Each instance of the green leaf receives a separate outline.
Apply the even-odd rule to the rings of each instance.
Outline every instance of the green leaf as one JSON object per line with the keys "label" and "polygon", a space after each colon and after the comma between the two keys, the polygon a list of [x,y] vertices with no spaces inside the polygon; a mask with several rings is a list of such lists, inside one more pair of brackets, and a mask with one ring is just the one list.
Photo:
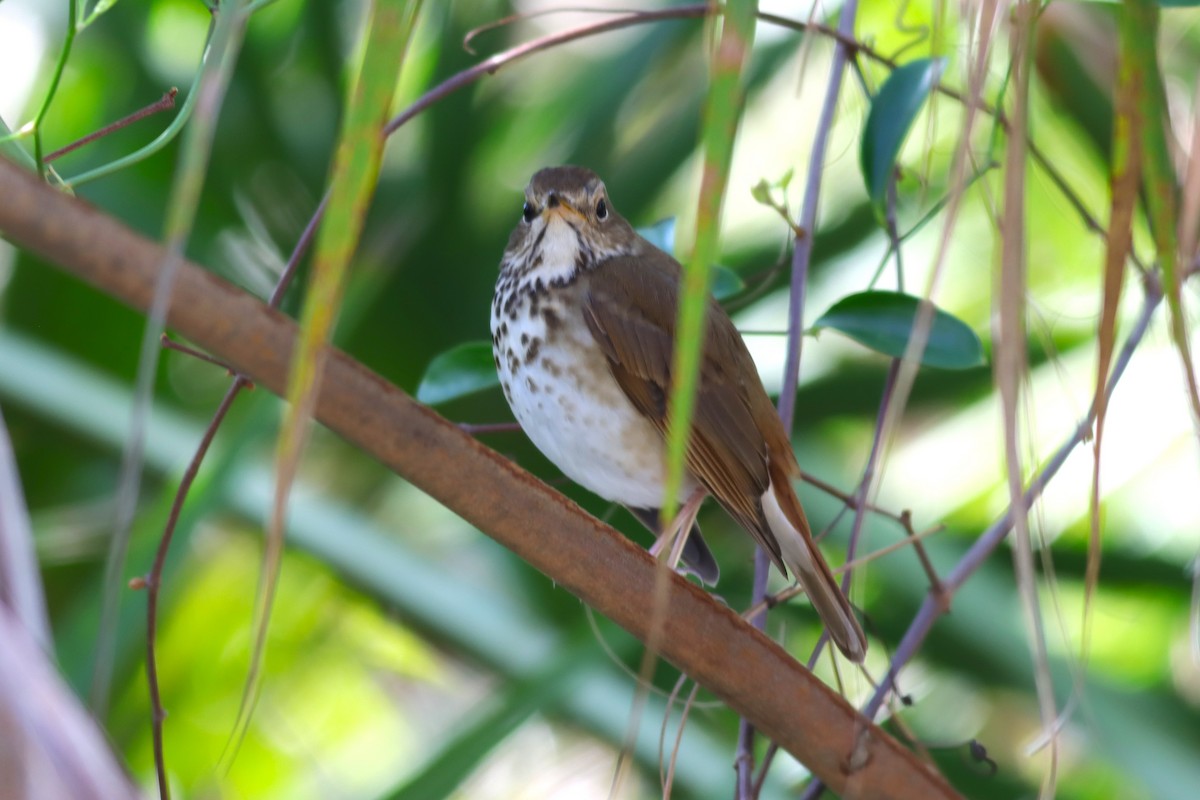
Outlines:
{"label": "green leaf", "polygon": [[[745,283],[736,272],[720,265],[712,265],[711,270],[711,292],[718,301],[722,301],[744,290]],[[673,256],[676,225],[676,218],[670,217],[648,226],[637,229],[637,233],[661,250]]]}
{"label": "green leaf", "polygon": [[422,403],[434,405],[463,397],[498,385],[499,381],[490,342],[485,341],[473,341],[460,344],[436,356],[430,363],[422,377],[415,396]]}
{"label": "green leaf", "polygon": [[82,18],[79,25],[79,30],[83,30],[116,5],[117,0],[99,0],[91,10],[85,14],[80,14]]}
{"label": "green leaf", "polygon": [[[814,330],[831,328],[874,350],[893,357],[903,356],[909,340],[921,302],[919,298],[898,292],[868,291],[848,296],[837,302],[813,324]],[[936,309],[927,344],[920,360],[923,365],[946,369],[967,369],[983,365],[985,361],[981,341],[967,324],[940,309]]]}
{"label": "green leaf", "polygon": [[883,215],[888,183],[904,140],[926,98],[938,81],[945,65],[945,58],[916,60],[898,68],[890,75],[873,99],[865,125],[861,142],[860,164],[869,197],[878,215]]}
{"label": "green leaf", "polygon": [[712,282],[711,289],[713,295],[718,301],[722,301],[740,292],[745,288],[745,284],[741,277],[730,268],[714,264],[711,268],[711,278]]}
{"label": "green leaf", "polygon": [[670,255],[674,256],[674,246],[676,227],[676,217],[669,217],[649,226],[638,228],[636,232],[656,247]]}

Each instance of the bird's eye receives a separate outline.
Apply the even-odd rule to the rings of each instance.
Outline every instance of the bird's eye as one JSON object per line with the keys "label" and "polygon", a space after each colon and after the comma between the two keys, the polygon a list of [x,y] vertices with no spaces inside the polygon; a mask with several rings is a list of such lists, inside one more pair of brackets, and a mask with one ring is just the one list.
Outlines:
{"label": "bird's eye", "polygon": [[605,201],[603,198],[598,201],[596,208],[596,216],[598,220],[603,220],[607,218],[609,212]]}
{"label": "bird's eye", "polygon": [[531,222],[537,215],[537,209],[530,202],[526,201],[523,206],[523,212],[522,210],[523,220],[527,223]]}

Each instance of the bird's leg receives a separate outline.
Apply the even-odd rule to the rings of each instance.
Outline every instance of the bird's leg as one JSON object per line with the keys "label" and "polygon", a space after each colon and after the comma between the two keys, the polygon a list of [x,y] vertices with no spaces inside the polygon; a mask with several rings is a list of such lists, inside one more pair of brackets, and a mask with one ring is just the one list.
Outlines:
{"label": "bird's leg", "polygon": [[672,520],[664,529],[648,551],[656,559],[663,550],[667,550],[669,554],[669,565],[673,570],[679,562],[683,549],[692,530],[699,508],[707,494],[707,490],[699,486],[688,498]]}

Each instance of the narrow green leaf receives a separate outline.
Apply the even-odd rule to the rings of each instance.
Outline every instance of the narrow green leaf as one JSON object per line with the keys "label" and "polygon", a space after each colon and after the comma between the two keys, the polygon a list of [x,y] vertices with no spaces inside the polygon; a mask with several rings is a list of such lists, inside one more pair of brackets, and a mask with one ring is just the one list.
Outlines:
{"label": "narrow green leaf", "polygon": [[358,246],[368,204],[378,181],[385,140],[380,134],[388,118],[399,75],[422,0],[379,0],[369,5],[360,65],[350,87],[330,177],[329,202],[316,238],[311,279],[306,294],[288,378],[287,405],[276,448],[276,482],[273,502],[266,530],[264,553],[255,605],[253,645],[247,679],[231,742],[238,742],[249,723],[265,653],[268,626],[282,563],[285,520],[289,494],[306,446],[311,417],[315,409],[323,349],[334,333],[352,258]]}
{"label": "narrow green leaf", "polygon": [[1164,82],[1159,60],[1160,9],[1150,0],[1129,0],[1122,8],[1119,28],[1123,68],[1133,69],[1137,103],[1135,123],[1139,126],[1144,200],[1160,266],[1168,309],[1171,338],[1179,358],[1194,423],[1200,426],[1200,380],[1197,376],[1191,351],[1190,334],[1182,289],[1184,271],[1179,258],[1177,230],[1179,189],[1168,132],[1169,112]]}
{"label": "narrow green leaf", "polygon": [[882,215],[886,199],[887,187],[902,145],[923,103],[938,81],[945,66],[945,58],[915,60],[898,68],[890,75],[872,101],[861,140],[860,165],[870,200],[877,213]]}
{"label": "narrow green leaf", "polygon": [[[837,302],[814,323],[813,330],[831,328],[878,352],[894,357],[903,357],[921,301],[916,297],[898,292],[868,291],[848,296]],[[946,369],[967,369],[983,365],[985,361],[982,345],[978,337],[967,324],[940,309],[936,309],[927,344],[920,360],[923,365]]]}
{"label": "narrow green leaf", "polygon": [[517,730],[536,714],[550,705],[561,703],[564,696],[570,692],[579,690],[579,674],[594,663],[595,649],[586,644],[562,648],[530,676],[499,687],[488,705],[472,714],[470,722],[446,740],[418,771],[386,796],[386,800],[425,800],[453,797],[463,782]]}
{"label": "narrow green leaf", "polygon": [[671,369],[672,381],[668,402],[667,461],[661,513],[664,522],[674,516],[684,480],[686,455],[699,380],[707,301],[712,279],[710,266],[718,257],[721,214],[731,166],[733,147],[743,103],[743,73],[753,47],[758,0],[731,0],[722,6],[719,38],[713,51],[701,135],[703,166],[693,245],[683,273]]}
{"label": "narrow green leaf", "polygon": [[436,356],[430,363],[422,377],[416,393],[416,399],[425,404],[434,405],[462,397],[500,385],[493,357],[491,344],[486,341],[473,341],[460,344]]}
{"label": "narrow green leaf", "polygon": [[[1119,62],[1117,87],[1110,102],[1112,116],[1110,124],[1111,176],[1110,211],[1102,286],[1102,309],[1096,337],[1098,347],[1097,372],[1093,399],[1094,429],[1091,486],[1089,497],[1089,533],[1083,603],[1083,653],[1089,653],[1092,641],[1092,614],[1102,555],[1102,518],[1101,469],[1108,400],[1105,391],[1116,345],[1116,329],[1125,273],[1132,247],[1133,227],[1143,169],[1141,120],[1139,114],[1139,94],[1142,90],[1142,75],[1136,59],[1123,52]],[[1121,38],[1123,47],[1129,46],[1129,36]]]}

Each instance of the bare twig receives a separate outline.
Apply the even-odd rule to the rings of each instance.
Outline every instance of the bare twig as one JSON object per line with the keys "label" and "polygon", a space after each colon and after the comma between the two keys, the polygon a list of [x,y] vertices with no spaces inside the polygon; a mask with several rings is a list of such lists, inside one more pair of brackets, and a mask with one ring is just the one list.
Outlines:
{"label": "bare twig", "polygon": [[[146,670],[151,709],[153,750],[161,797],[168,798],[163,732],[163,725],[166,715],[162,702],[157,670],[156,645],[158,605],[166,559],[184,504],[209,448],[240,390],[253,386],[250,378],[243,374],[236,373],[205,431],[180,481],[150,571],[144,578],[147,591],[147,653]],[[325,204],[324,198],[301,235],[268,301],[268,308],[277,308],[293,279],[300,263],[312,242]],[[220,361],[197,351],[197,354],[234,372],[232,368]]]}
{"label": "bare twig", "polygon": [[165,331],[160,337],[160,342],[163,347],[189,356],[196,359],[222,368],[232,376],[234,371],[226,364],[208,354],[172,339]]}
{"label": "bare twig", "polygon": [[[824,100],[816,127],[816,135],[810,155],[800,215],[795,227],[797,233],[794,244],[789,295],[787,351],[778,412],[789,434],[793,428],[803,335],[803,311],[817,219],[820,191],[829,139],[846,64],[853,58],[857,45],[851,46],[843,40],[835,47]],[[764,762],[762,775],[755,781],[752,773],[753,763],[754,730],[745,719],[740,724],[736,765],[738,777],[738,800],[752,800],[755,785],[760,785],[771,762]],[[838,34],[852,40],[857,10],[857,0],[846,0],[839,13]],[[762,587],[762,592],[754,595],[751,602],[758,603],[764,598],[768,563],[766,555],[760,551],[755,558],[755,589]]]}
{"label": "bare twig", "polygon": [[[863,710],[871,718],[877,713],[886,694],[895,687],[895,680],[901,667],[909,661],[920,647],[938,617],[947,610],[953,594],[977,571],[1012,528],[1014,513],[1023,513],[1034,503],[1061,468],[1072,451],[1091,436],[1095,403],[1090,411],[1025,490],[1020,507],[1010,509],[981,535],[945,579],[943,596],[928,595],[895,651],[888,672]],[[1143,284],[1145,289],[1142,309],[1116,361],[1105,390],[1111,396],[1137,348],[1145,336],[1154,313],[1162,299],[1162,288],[1151,272]]]}
{"label": "bare twig", "polygon": [[45,156],[44,161],[48,163],[64,155],[151,115],[174,108],[178,89],[173,87],[158,100],[100,129]]}
{"label": "bare twig", "polygon": [[562,32],[540,37],[492,56],[475,65],[452,76],[425,93],[406,109],[387,123],[384,129],[384,135],[391,135],[400,127],[435,103],[485,76],[493,74],[501,68],[535,53],[566,43],[598,34],[650,22],[677,19],[695,19],[707,16],[713,10],[707,3],[669,8],[657,11],[635,12],[599,22],[580,26]]}
{"label": "bare twig", "polygon": [[[1026,130],[1028,121],[1030,50],[1035,10],[1029,0],[1019,0],[1009,30],[1013,104],[1010,135],[1006,138],[999,280],[993,299],[994,341],[994,376],[1000,399],[1007,483],[1013,526],[1013,565],[1029,640],[1035,685],[1042,725],[1048,731],[1055,723],[1057,704],[1049,668],[1044,622],[1040,610],[1027,508],[1021,508],[1023,489],[1020,411],[1027,364],[1025,310],[1027,259],[1025,208]],[[1049,760],[1039,797],[1053,797],[1057,776],[1058,752],[1056,735],[1051,734]],[[1102,379],[1097,394],[1104,393]]]}
{"label": "bare twig", "polygon": [[[247,20],[243,0],[225,2],[215,16],[198,81],[200,87],[195,116],[186,133],[167,204],[164,235],[167,246],[163,254],[163,268],[156,276],[158,283],[139,350],[130,433],[123,452],[116,489],[115,518],[105,568],[95,662],[90,695],[92,708],[102,717],[107,706],[115,655],[116,628],[124,583],[122,579],[140,489],[145,433],[145,420],[152,404],[152,390],[160,354],[159,338],[164,328],[166,309],[174,287],[174,277],[192,231],[212,149],[221,102],[232,75]],[[169,787],[160,775],[160,791],[165,798]]]}
{"label": "bare twig", "polygon": [[[694,682],[684,703],[674,742],[669,757],[666,761],[665,775],[661,772],[665,746],[665,738],[668,716],[664,715],[664,721],[660,731],[659,751],[660,755],[660,778],[663,794],[663,800],[669,800],[674,782],[678,755],[690,710],[696,705],[696,699],[700,686]],[[681,675],[671,693],[668,705],[668,709],[672,707],[679,693],[687,681],[686,675]]]}

